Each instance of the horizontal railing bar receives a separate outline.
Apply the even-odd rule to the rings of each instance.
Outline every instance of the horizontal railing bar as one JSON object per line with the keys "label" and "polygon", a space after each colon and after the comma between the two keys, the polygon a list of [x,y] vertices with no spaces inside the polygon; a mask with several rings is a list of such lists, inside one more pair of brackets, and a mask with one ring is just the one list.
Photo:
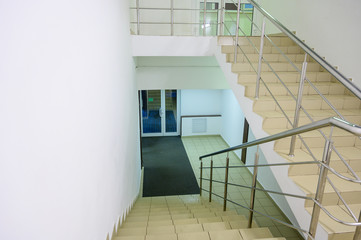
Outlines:
{"label": "horizontal railing bar", "polygon": [[315,200],[314,201],[328,216],[335,221],[345,225],[352,226],[361,226],[361,222],[346,222],[339,219],[333,216],[327,209],[322,206],[322,204]]}
{"label": "horizontal railing bar", "polygon": [[[321,162],[317,161],[305,161],[303,162],[291,162],[279,163],[267,164],[249,165],[231,166],[228,167],[231,168],[241,168],[258,167],[262,167],[279,166],[295,165],[312,164],[321,164]],[[223,169],[226,167],[212,167],[214,168],[218,168]],[[209,167],[202,167],[205,169],[211,168]]]}
{"label": "horizontal railing bar", "polygon": [[[275,194],[288,196],[302,199],[309,200],[313,200],[313,198],[305,196],[303,196],[292,194],[280,192],[270,190],[262,189],[256,187],[255,189],[259,191],[271,193]],[[244,188],[253,189],[253,187],[244,185],[237,184],[231,183],[227,183],[227,185],[235,186]],[[216,180],[212,180],[213,182],[222,183],[220,184],[225,184],[225,182],[220,181]],[[206,178],[202,178],[202,180],[211,181],[211,180]]]}
{"label": "horizontal railing bar", "polygon": [[253,146],[269,142],[283,138],[295,135],[325,127],[331,126],[335,126],[342,129],[361,137],[361,127],[350,123],[335,117],[332,118],[329,118],[321,120],[299,127],[295,128],[276,134],[256,140],[249,142],[236,146],[219,151],[201,156],[199,159],[216,155]]}
{"label": "horizontal railing bar", "polygon": [[[174,10],[183,10],[198,11],[202,11],[205,9],[201,8],[160,8],[144,7],[139,7],[140,10],[169,10],[167,11]],[[205,12],[219,11],[222,9],[207,9],[207,11]],[[136,10],[139,8],[134,7],[130,7],[131,10]]]}
{"label": "horizontal railing bar", "polygon": [[[361,180],[349,178],[337,172],[336,170],[329,166],[319,161],[306,161],[302,162],[289,162],[281,163],[265,164],[251,165],[231,166],[227,167],[230,168],[243,168],[262,167],[282,166],[296,165],[313,164],[317,164],[322,165],[337,176],[342,179],[348,181],[355,183],[361,183]],[[211,168],[223,169],[226,167],[213,167]],[[203,169],[210,169],[210,167],[203,167]]]}
{"label": "horizontal railing bar", "polygon": [[349,81],[346,77],[333,67],[333,66],[320,56],[314,51],[306,44],[302,41],[288,29],[281,23],[276,19],[273,17],[257,3],[253,0],[248,0],[258,11],[270,21],[285,34],[291,39],[299,46],[309,55],[324,68],[330,73],[357,97],[361,100],[361,91],[353,82]]}
{"label": "horizontal railing bar", "polygon": [[[294,229],[305,233],[313,239],[315,239],[310,235],[309,234],[307,230],[304,230],[296,226],[294,226],[288,223],[282,221],[278,219],[268,215],[260,212],[256,210],[252,209],[241,204],[235,202],[227,198],[226,200],[236,205],[244,208],[248,210],[256,213],[271,219],[272,220],[277,222],[286,226]],[[223,199],[224,197],[221,196],[215,193],[212,193],[212,195],[214,195],[218,197]],[[203,191],[210,192],[207,190],[202,188]]]}
{"label": "horizontal railing bar", "polygon": [[[171,22],[139,22],[141,24],[172,24]],[[198,23],[182,22],[174,22],[173,24],[183,24],[198,25],[203,25],[203,23]],[[208,22],[205,24],[216,25],[220,23],[214,22],[209,22],[208,24]],[[129,22],[133,24],[136,23],[138,23],[136,22]]]}
{"label": "horizontal railing bar", "polygon": [[[312,199],[314,203],[316,203],[330,218],[339,223],[350,226],[361,226],[361,222],[346,222],[339,219],[335,217],[324,207],[317,201],[313,199]],[[226,200],[236,205],[240,206],[249,210],[257,213],[266,217],[271,218],[276,220],[274,221],[280,221],[281,224],[283,222],[270,216],[266,214],[264,214],[253,209],[251,209],[247,207],[237,203],[227,198]],[[212,195],[214,195],[223,199],[225,198],[215,193],[212,193]],[[302,230],[292,225],[289,226],[295,229]],[[202,188],[203,191],[210,192],[207,190]],[[213,181],[215,181],[214,179]]]}
{"label": "horizontal railing bar", "polygon": [[361,183],[361,180],[357,179],[352,179],[345,176],[339,173],[331,167],[327,165],[326,165],[322,162],[320,162],[320,165],[322,165],[328,169],[330,171],[340,178],[344,180],[349,181],[355,183]]}

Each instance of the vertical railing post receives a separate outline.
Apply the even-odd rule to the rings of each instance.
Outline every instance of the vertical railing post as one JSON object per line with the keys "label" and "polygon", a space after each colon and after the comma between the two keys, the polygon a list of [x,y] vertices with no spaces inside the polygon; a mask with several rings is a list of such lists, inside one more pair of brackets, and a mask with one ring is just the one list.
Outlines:
{"label": "vertical railing post", "polygon": [[209,202],[213,201],[212,200],[212,189],[213,173],[213,159],[211,159],[211,163],[210,174],[210,178],[209,193]]}
{"label": "vertical railing post", "polygon": [[170,0],[171,2],[171,36],[175,35],[174,34],[174,0]]}
{"label": "vertical railing post", "polygon": [[207,35],[206,34],[206,8],[207,2],[208,1],[204,0],[204,4],[203,17],[203,36]]}
{"label": "vertical railing post", "polygon": [[240,10],[241,0],[238,0],[237,11],[237,21],[236,26],[235,41],[234,58],[234,63],[237,63],[237,58],[238,44],[239,30]]}
{"label": "vertical railing post", "polygon": [[137,17],[137,35],[140,35],[140,11],[139,4],[139,0],[136,0]]}
{"label": "vertical railing post", "polygon": [[202,196],[202,186],[203,178],[202,180],[203,176],[203,163],[202,159],[200,159],[201,163],[200,164],[200,196]]}
{"label": "vertical railing post", "polygon": [[[315,201],[316,201],[320,204],[322,204],[323,197],[326,184],[328,169],[328,168],[324,166],[329,166],[332,149],[332,142],[328,139],[327,138],[325,145],[322,160],[323,165],[321,165],[320,170],[319,178],[316,192],[315,197]],[[320,213],[320,208],[318,204],[314,203],[309,230],[309,234],[314,238],[315,238],[316,231]],[[311,237],[308,237],[308,240],[311,240]]]}
{"label": "vertical railing post", "polygon": [[250,201],[250,210],[248,222],[248,228],[251,228],[252,226],[253,218],[253,214],[255,198],[257,182],[258,164],[259,159],[259,155],[258,150],[259,152],[259,146],[257,146],[257,150],[255,155],[254,166],[253,176],[252,183],[252,187]]}
{"label": "vertical railing post", "polygon": [[[354,240],[360,240],[361,238],[361,226],[357,226],[356,229],[353,239]],[[360,213],[358,222],[361,223],[361,210]]]}
{"label": "vertical railing post", "polygon": [[[296,106],[294,117],[294,119],[293,128],[297,128],[298,126],[302,100],[304,84],[305,79],[306,75],[307,67],[307,54],[306,52],[302,68],[300,80],[298,91]],[[293,135],[291,138],[289,156],[294,156],[295,145],[296,139],[296,135]]]}
{"label": "vertical railing post", "polygon": [[[242,143],[244,143],[248,142],[249,128],[249,124],[246,118],[244,118],[244,122],[243,135],[243,139]],[[247,150],[247,148],[243,148],[242,150],[241,157],[241,161],[245,164],[246,164]]]}
{"label": "vertical railing post", "polygon": [[261,76],[262,67],[263,51],[264,44],[265,26],[265,18],[263,18],[262,31],[261,33],[260,44],[259,54],[258,65],[257,73],[255,98],[258,99],[259,97],[260,80]]}
{"label": "vertical railing post", "polygon": [[219,34],[218,34],[219,36],[224,35],[224,0],[221,0],[220,15],[220,21]]}
{"label": "vertical railing post", "polygon": [[229,167],[229,153],[227,152],[226,164],[225,175],[225,179],[224,192],[224,196],[223,211],[226,211],[227,201],[228,187],[228,183]]}

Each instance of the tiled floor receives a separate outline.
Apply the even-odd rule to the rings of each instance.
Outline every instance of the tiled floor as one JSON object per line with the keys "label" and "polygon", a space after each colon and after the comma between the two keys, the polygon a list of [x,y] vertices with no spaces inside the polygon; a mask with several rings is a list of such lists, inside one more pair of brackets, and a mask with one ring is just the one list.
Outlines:
{"label": "tiled floor", "polygon": [[[202,136],[198,137],[181,137],[194,172],[199,184],[200,169],[199,171],[200,165],[199,156],[220,150],[229,147],[220,136]],[[260,227],[268,227],[275,237],[284,237],[289,240],[302,239],[295,230],[289,228],[279,223],[273,221],[266,217],[256,214],[255,213],[254,218]],[[288,222],[282,213],[268,195],[262,192],[257,192],[256,195],[255,206],[255,210],[269,215],[280,220]],[[229,171],[229,183],[234,183],[249,186],[251,186],[252,180],[252,174],[245,168],[231,168]],[[232,186],[228,186],[228,198],[237,203],[249,207],[251,190]],[[214,167],[221,166],[225,166],[226,158],[226,153],[213,157],[214,163]],[[215,169],[213,171],[213,180],[225,181],[225,169]],[[230,203],[227,203],[227,208],[236,210],[240,214],[244,215],[248,217],[249,213],[247,209],[240,207]],[[224,196],[224,185],[219,183],[213,183],[212,191],[220,196]],[[229,153],[230,165],[243,165],[239,158],[233,153]],[[203,171],[203,178],[209,178],[209,169]],[[223,199],[213,196],[211,200],[223,203]],[[203,188],[209,189],[209,182],[203,180]],[[206,166],[210,166],[210,161],[205,160],[203,164]],[[203,196],[208,196],[208,192],[203,191]]]}

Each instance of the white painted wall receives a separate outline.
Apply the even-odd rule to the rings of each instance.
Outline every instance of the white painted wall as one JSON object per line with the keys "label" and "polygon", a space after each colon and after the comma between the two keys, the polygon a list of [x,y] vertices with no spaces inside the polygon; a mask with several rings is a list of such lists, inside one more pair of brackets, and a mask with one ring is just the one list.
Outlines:
{"label": "white painted wall", "polygon": [[[310,47],[315,48],[316,52],[325,57],[328,62],[334,66],[338,66],[340,71],[348,78],[352,78],[356,85],[361,89],[361,72],[359,71],[361,51],[360,41],[361,37],[361,31],[358,30],[358,26],[361,21],[361,1],[355,0],[346,1],[338,0],[317,0],[319,1],[305,0],[301,1],[295,0],[275,0],[271,1],[265,0],[256,1],[289,29],[296,32],[298,37],[306,42]],[[260,24],[261,18],[256,13],[255,18]],[[276,30],[271,27],[271,32]],[[266,24],[268,29],[270,24]]]}
{"label": "white painted wall", "polygon": [[[220,115],[222,111],[222,90],[200,89],[186,89],[181,91],[181,116],[198,115]],[[193,133],[192,128],[192,118],[183,118],[182,123],[182,136],[203,135],[216,135],[220,134],[222,121],[221,117],[212,117],[207,119],[207,131],[202,133],[197,134]]]}
{"label": "white painted wall", "polygon": [[154,36],[137,36],[133,35],[131,36],[132,42],[132,55],[135,56],[213,56],[214,54],[217,38],[215,37],[206,37],[172,36],[157,36],[155,33]]}
{"label": "white painted wall", "polygon": [[136,71],[137,88],[140,90],[163,89],[202,89],[206,88],[211,89],[217,89],[230,88],[224,77],[223,73],[219,67],[138,67]]}
{"label": "white painted wall", "polygon": [[[244,114],[235,96],[231,90],[222,90],[222,123],[221,134],[222,138],[226,141],[229,146],[235,146],[241,144],[243,140]],[[234,152],[241,158],[241,151]]]}
{"label": "white painted wall", "polygon": [[221,114],[222,110],[222,104],[221,106],[222,98],[222,90],[215,90],[204,89],[200,90],[181,90],[181,116],[188,115],[216,115]]}
{"label": "white painted wall", "polygon": [[[192,117],[183,118],[182,121],[182,131],[181,136],[185,137],[186,136],[191,136],[212,135],[220,135],[222,122],[222,117],[220,116],[218,117],[196,117],[192,118]],[[204,131],[197,131],[197,125],[203,127],[204,127]],[[196,122],[193,121],[195,120]]]}
{"label": "white painted wall", "polygon": [[107,233],[112,232],[114,225],[127,210],[138,193],[140,178],[140,167],[138,143],[137,93],[134,78],[134,67],[131,55],[129,31],[129,13],[127,1],[107,0],[67,0],[39,1],[14,0],[1,2],[0,13],[0,150],[0,239],[13,240],[35,239],[74,240],[105,240]]}

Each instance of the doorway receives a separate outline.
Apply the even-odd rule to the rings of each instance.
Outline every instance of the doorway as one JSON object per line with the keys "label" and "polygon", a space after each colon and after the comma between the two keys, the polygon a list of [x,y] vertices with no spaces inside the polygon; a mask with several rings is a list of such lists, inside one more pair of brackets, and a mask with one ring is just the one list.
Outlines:
{"label": "doorway", "polygon": [[178,90],[141,90],[140,102],[141,112],[141,137],[168,136],[175,136],[179,135],[179,121],[180,117],[179,110],[180,109],[179,92]]}

